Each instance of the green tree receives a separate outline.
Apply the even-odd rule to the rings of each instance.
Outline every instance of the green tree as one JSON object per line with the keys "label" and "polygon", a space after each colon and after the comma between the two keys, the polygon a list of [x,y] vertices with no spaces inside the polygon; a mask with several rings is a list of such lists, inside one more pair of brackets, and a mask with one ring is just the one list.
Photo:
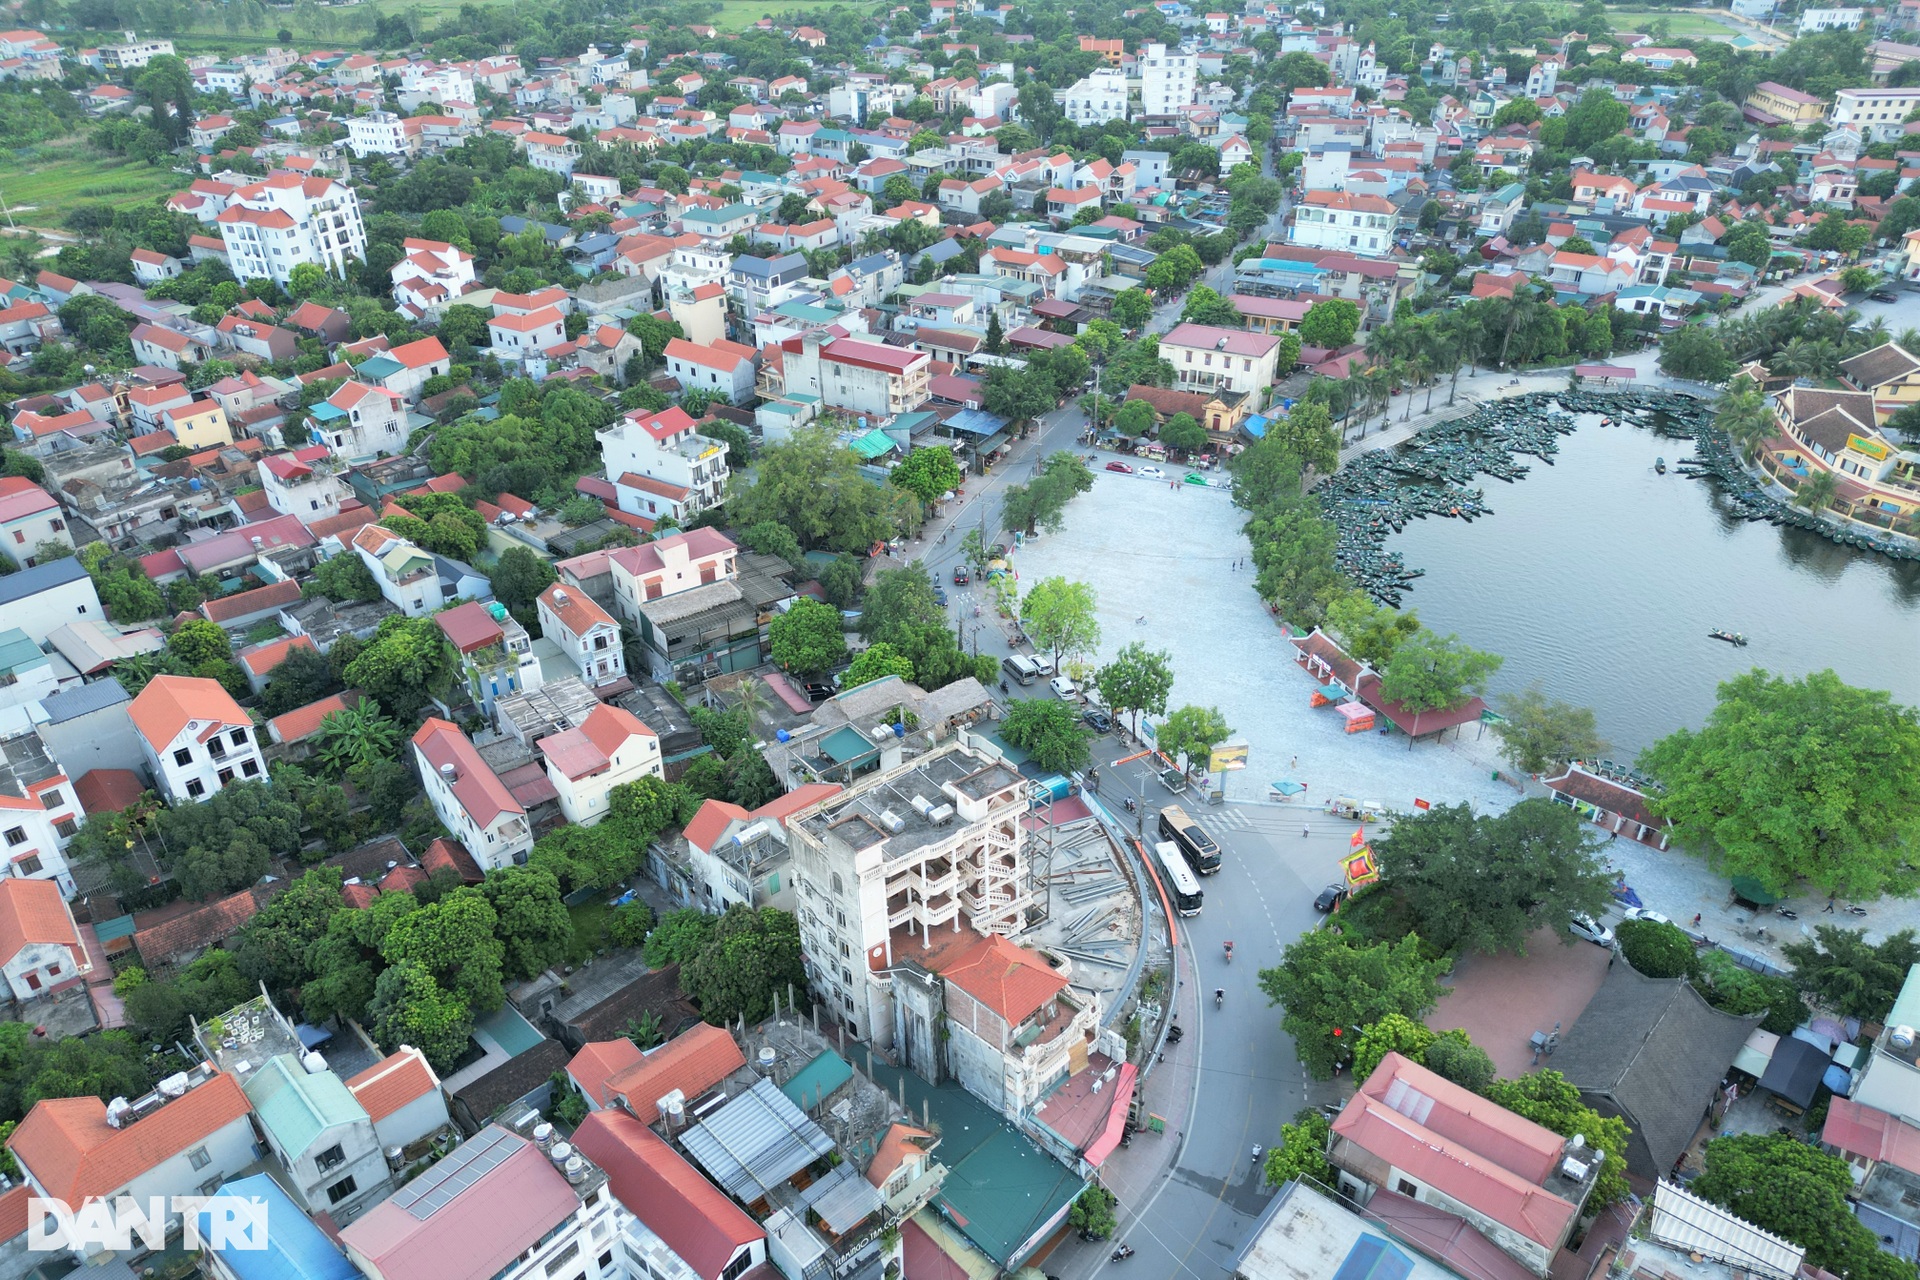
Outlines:
{"label": "green tree", "polygon": [[1864,930],[1817,924],[1811,939],[1801,938],[1782,943],[1782,951],[1793,968],[1792,979],[1797,988],[1843,1016],[1868,1021],[1885,1021],[1913,965],[1920,964],[1920,942],[1912,929],[1900,929],[1874,944],[1868,941]]}
{"label": "green tree", "polygon": [[1666,334],[1662,339],[1658,364],[1661,371],[1671,377],[1715,384],[1722,382],[1732,373],[1734,367],[1721,340],[1713,331],[1698,325],[1688,325]]}
{"label": "green tree", "polygon": [[1618,134],[1626,127],[1630,114],[1628,108],[1605,89],[1593,88],[1584,91],[1577,102],[1565,115],[1565,145],[1576,153],[1592,150],[1602,143]]}
{"label": "green tree", "polygon": [[312,867],[264,906],[245,925],[235,954],[241,973],[251,981],[267,983],[272,992],[295,992],[315,976],[308,959],[313,946],[327,935],[334,915],[345,908],[340,895],[343,875],[338,867]]}
{"label": "green tree", "polygon": [[1522,692],[1498,696],[1493,702],[1504,719],[1493,724],[1502,744],[1502,754],[1522,774],[1541,774],[1564,768],[1570,761],[1594,759],[1608,751],[1608,744],[1598,736],[1593,710],[1548,698],[1538,685],[1531,685]]}
{"label": "green tree", "polygon": [[421,1050],[438,1071],[448,1072],[465,1053],[473,1030],[474,1011],[458,993],[443,988],[426,966],[408,961],[394,966],[379,975],[367,1007],[376,1040],[390,1051],[405,1043]]}
{"label": "green tree", "polygon": [[312,742],[317,758],[332,773],[339,775],[353,769],[397,758],[404,729],[399,722],[383,714],[377,701],[364,698],[356,704],[327,714],[316,729]]}
{"label": "green tree", "polygon": [[288,650],[286,656],[272,669],[270,680],[260,698],[260,712],[270,718],[309,704],[338,690],[331,666],[324,655],[312,648],[298,647]]}
{"label": "green tree", "polygon": [[337,602],[368,602],[380,598],[380,589],[369,568],[357,553],[347,552],[322,562],[316,568],[313,574],[313,585],[323,595]]}
{"label": "green tree", "polygon": [[1770,404],[1761,389],[1747,378],[1741,377],[1730,383],[1718,402],[1714,425],[1740,449],[1744,457],[1751,461],[1759,445],[1776,433],[1778,429]]}
{"label": "green tree", "polygon": [[804,562],[804,550],[791,530],[776,521],[765,520],[741,531],[738,536],[742,545],[757,553],[775,556],[797,567]]}
{"label": "green tree", "polygon": [[1153,311],[1152,297],[1139,287],[1130,287],[1115,295],[1111,310],[1112,320],[1129,330],[1138,330],[1150,321]]}
{"label": "green tree", "polygon": [[504,1003],[503,965],[504,943],[498,935],[499,918],[480,888],[462,889],[393,922],[380,947],[380,955],[390,967],[419,966],[475,1013],[492,1013]]}
{"label": "green tree", "polygon": [[1776,1035],[1788,1035],[1812,1015],[1791,979],[1757,973],[1740,965],[1726,953],[1715,948],[1698,953],[1693,979],[1695,986],[1714,1008],[1737,1015],[1764,1014],[1760,1028]]}
{"label": "green tree", "polygon": [[432,617],[408,618],[395,615],[383,619],[374,637],[342,673],[346,683],[367,693],[400,720],[409,721],[423,714],[431,698],[451,692],[458,670],[456,654]]}
{"label": "green tree", "polygon": [[1157,716],[1164,714],[1173,683],[1170,654],[1163,650],[1149,650],[1144,643],[1136,641],[1123,646],[1112,659],[1095,673],[1094,684],[1104,702],[1117,715],[1132,717],[1134,732],[1138,732],[1138,718],[1141,713]]}
{"label": "green tree", "polygon": [[1398,645],[1382,677],[1381,696],[1387,700],[1400,702],[1413,713],[1455,707],[1483,690],[1487,680],[1504,662],[1500,656],[1472,649],[1451,634],[1442,637],[1424,629]]}
{"label": "green tree", "polygon": [[1115,1214],[1117,1200],[1113,1193],[1099,1183],[1092,1183],[1076,1198],[1069,1210],[1068,1225],[1085,1236],[1105,1240],[1112,1235],[1117,1225]]}
{"label": "green tree", "polygon": [[1383,881],[1409,909],[1417,932],[1439,951],[1469,948],[1490,954],[1525,950],[1529,936],[1546,927],[1567,938],[1567,923],[1573,914],[1598,914],[1608,901],[1610,883],[1577,816],[1569,808],[1540,799],[1528,799],[1497,815],[1475,815],[1468,805],[1441,806],[1398,819],[1389,833],[1375,840]]}
{"label": "green tree", "polygon": [[1556,1071],[1542,1070],[1515,1079],[1492,1081],[1484,1092],[1491,1101],[1564,1137],[1583,1136],[1589,1148],[1606,1153],[1587,1203],[1589,1212],[1620,1202],[1628,1194],[1626,1150],[1630,1129],[1624,1120],[1617,1117],[1604,1118],[1581,1101],[1579,1090]]}
{"label": "green tree", "polygon": [[636,898],[615,908],[609,915],[607,923],[607,938],[613,945],[626,948],[640,947],[654,927],[655,918],[650,905]]}
{"label": "green tree", "polygon": [[1189,294],[1181,313],[1181,321],[1205,325],[1238,328],[1242,327],[1242,318],[1233,303],[1209,287],[1202,285],[1194,288]]}
{"label": "green tree", "polygon": [[1847,1162],[1789,1135],[1749,1133],[1712,1139],[1704,1150],[1704,1171],[1689,1187],[1695,1193],[1725,1208],[1738,1217],[1806,1249],[1806,1263],[1851,1280],[1913,1280],[1913,1263],[1880,1252],[1877,1235],[1852,1213],[1849,1198],[1854,1186]]}
{"label": "green tree", "polygon": [[1298,330],[1301,341],[1305,345],[1329,349],[1339,349],[1350,343],[1358,329],[1361,317],[1357,306],[1351,301],[1335,298],[1314,303],[1305,314]]}
{"label": "green tree", "polygon": [[1623,920],[1615,929],[1621,956],[1640,973],[1653,978],[1672,978],[1690,975],[1694,968],[1695,950],[1691,939],[1678,926],[1665,922],[1640,919]]}
{"label": "green tree", "polygon": [[1728,876],[1752,876],[1777,892],[1803,877],[1825,892],[1859,898],[1911,892],[1917,880],[1906,853],[1920,836],[1920,716],[1880,692],[1852,688],[1828,670],[1794,680],[1757,669],[1720,685],[1715,709],[1702,730],[1678,730],[1642,754],[1640,763],[1664,788],[1649,798],[1653,812],[1672,822],[1677,843],[1702,852],[1717,869]]}
{"label": "green tree", "polygon": [[1283,1124],[1279,1142],[1268,1151],[1263,1169],[1265,1185],[1279,1187],[1302,1177],[1324,1187],[1333,1187],[1336,1182],[1336,1176],[1326,1155],[1330,1140],[1330,1122],[1324,1114],[1310,1107],[1297,1112],[1291,1123]]}
{"label": "green tree", "polygon": [[644,947],[644,957],[648,965],[657,969],[672,964],[686,964],[700,953],[712,936],[717,917],[693,908],[683,908],[667,914],[649,934]]}
{"label": "green tree", "polygon": [[573,923],[561,899],[558,882],[551,873],[529,866],[510,866],[489,872],[481,888],[498,919],[496,935],[504,946],[504,973],[509,980],[531,979],[549,967],[564,962],[573,939]]}
{"label": "green tree", "polygon": [[925,505],[930,506],[958,487],[963,479],[951,449],[944,447],[914,448],[888,475],[891,483],[912,493]]}
{"label": "green tree", "polygon": [[1423,959],[1418,936],[1410,935],[1395,943],[1352,944],[1344,935],[1327,929],[1306,933],[1284,951],[1280,966],[1260,971],[1262,993],[1285,1010],[1282,1026],[1293,1040],[1301,1061],[1316,1079],[1326,1079],[1351,1062],[1360,1030],[1396,1013],[1417,1021],[1433,1010],[1441,993],[1439,977],[1447,961]]}
{"label": "green tree", "polygon": [[490,575],[496,599],[521,618],[535,617],[537,596],[558,579],[551,563],[528,548],[515,546],[501,553]]}
{"label": "green tree", "polygon": [[877,486],[860,472],[861,460],[829,430],[821,428],[795,432],[789,440],[763,449],[752,477],[737,472],[728,507],[734,520],[747,527],[769,519],[788,527],[806,548],[822,547],[859,553],[895,534],[918,516],[918,500],[902,489]]}
{"label": "green tree", "polygon": [[1156,420],[1153,407],[1143,400],[1128,400],[1121,403],[1113,415],[1112,426],[1123,435],[1139,437],[1151,431]]}
{"label": "green tree", "polygon": [[1418,1021],[1397,1013],[1391,1013],[1361,1030],[1353,1051],[1352,1072],[1355,1082],[1366,1082],[1388,1053],[1395,1053],[1424,1066],[1426,1053],[1437,1038],[1435,1033]]}
{"label": "green tree", "polygon": [[1067,773],[1085,766],[1088,762],[1091,734],[1070,705],[1055,698],[1014,699],[1000,725],[1000,732],[1008,742],[1026,752],[1039,767],[1055,773]]}
{"label": "green tree", "polygon": [[1296,401],[1292,410],[1272,421],[1268,429],[1278,446],[1286,449],[1301,461],[1322,474],[1329,474],[1338,467],[1341,439],[1339,431],[1333,426],[1331,412],[1325,404],[1308,401]]}
{"label": "green tree", "polygon": [[1376,604],[1362,592],[1353,592],[1334,601],[1327,609],[1326,626],[1339,638],[1349,654],[1378,670],[1386,668],[1399,644],[1420,631],[1421,625],[1414,611],[1404,612]]}
{"label": "green tree", "polygon": [[1022,627],[1036,646],[1052,652],[1057,669],[1067,657],[1089,654],[1098,647],[1100,632],[1093,589],[1087,584],[1056,576],[1040,580],[1031,587],[1021,605],[1020,616]]}
{"label": "green tree", "polygon": [[1191,766],[1204,766],[1212,749],[1229,737],[1232,732],[1221,712],[1215,707],[1201,707],[1189,704],[1175,709],[1158,728],[1156,736],[1159,751],[1170,759],[1179,760],[1183,754]]}
{"label": "green tree", "polygon": [[1443,1077],[1476,1093],[1485,1093],[1497,1077],[1497,1069],[1489,1054],[1471,1041],[1464,1030],[1454,1029],[1440,1034],[1427,1049],[1425,1065]]}
{"label": "green tree", "polygon": [[231,660],[232,646],[226,631],[214,622],[196,619],[181,624],[167,640],[167,650],[184,667],[191,670],[211,662]]}
{"label": "green tree", "polygon": [[1745,222],[1737,225],[1725,238],[1725,245],[1729,259],[1746,263],[1756,268],[1765,269],[1772,258],[1772,240],[1765,224],[1757,222]]}
{"label": "green tree", "polygon": [[796,916],[772,907],[756,910],[736,903],[713,923],[710,934],[698,952],[682,965],[682,985],[700,1006],[704,1020],[721,1026],[744,1017],[752,1024],[771,1016],[776,997],[785,1005],[808,989]]}
{"label": "green tree", "polygon": [[983,340],[983,348],[988,354],[999,355],[1004,351],[1005,339],[998,312],[994,310],[989,312],[988,321]]}
{"label": "green tree", "polygon": [[892,645],[883,642],[870,646],[853,659],[843,679],[843,687],[850,689],[869,682],[891,676],[911,681],[914,674],[912,661],[897,651]]}
{"label": "green tree", "polygon": [[845,659],[846,647],[839,612],[820,601],[801,598],[773,620],[769,630],[770,651],[774,662],[784,670],[804,675],[816,675],[829,670]]}

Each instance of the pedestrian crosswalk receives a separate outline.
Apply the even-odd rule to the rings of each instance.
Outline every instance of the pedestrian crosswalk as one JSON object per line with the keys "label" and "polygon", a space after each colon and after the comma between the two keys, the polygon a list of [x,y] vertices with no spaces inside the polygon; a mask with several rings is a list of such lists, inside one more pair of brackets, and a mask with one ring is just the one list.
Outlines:
{"label": "pedestrian crosswalk", "polygon": [[1235,830],[1254,830],[1254,823],[1244,810],[1233,805],[1229,804],[1201,815],[1202,824]]}

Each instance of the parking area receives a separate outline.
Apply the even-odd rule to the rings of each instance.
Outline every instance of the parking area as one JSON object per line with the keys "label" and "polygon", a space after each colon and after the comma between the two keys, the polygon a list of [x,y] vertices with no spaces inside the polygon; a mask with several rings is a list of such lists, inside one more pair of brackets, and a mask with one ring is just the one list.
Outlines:
{"label": "parking area", "polygon": [[1435,1031],[1460,1029],[1489,1054],[1503,1078],[1517,1077],[1535,1068],[1529,1039],[1535,1031],[1551,1033],[1558,1022],[1563,1039],[1602,985],[1614,955],[1610,949],[1580,939],[1564,945],[1552,931],[1542,930],[1530,939],[1527,955],[1464,955],[1457,963],[1437,1010],[1425,1021]]}

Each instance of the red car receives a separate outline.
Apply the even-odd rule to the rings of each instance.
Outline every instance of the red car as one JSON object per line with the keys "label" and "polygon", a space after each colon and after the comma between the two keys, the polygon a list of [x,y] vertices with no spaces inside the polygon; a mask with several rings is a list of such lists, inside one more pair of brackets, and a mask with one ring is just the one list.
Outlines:
{"label": "red car", "polygon": [[957,565],[954,569],[952,575],[952,581],[954,585],[967,585],[970,581],[970,576],[967,568],[963,565]]}
{"label": "red car", "polygon": [[1134,468],[1130,465],[1121,461],[1109,461],[1104,468],[1108,471],[1126,474],[1134,474]]}

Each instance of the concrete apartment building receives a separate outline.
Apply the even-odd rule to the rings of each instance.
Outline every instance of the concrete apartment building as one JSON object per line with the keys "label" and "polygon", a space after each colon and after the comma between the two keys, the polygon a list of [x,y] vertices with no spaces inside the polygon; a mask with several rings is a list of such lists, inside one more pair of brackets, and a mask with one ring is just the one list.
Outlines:
{"label": "concrete apartment building", "polygon": [[1392,203],[1380,196],[1340,192],[1309,191],[1295,210],[1295,220],[1289,234],[1289,243],[1310,248],[1344,251],[1365,256],[1384,256],[1392,251],[1399,217]]}
{"label": "concrete apartment building", "polygon": [[1920,87],[1893,88],[1873,87],[1842,89],[1837,92],[1828,116],[1829,123],[1837,127],[1851,127],[1859,130],[1863,142],[1868,144],[1898,141],[1905,135],[1904,120],[1920,103]]}
{"label": "concrete apartment building", "polygon": [[788,825],[797,885],[802,943],[819,995],[853,1035],[893,1049],[893,1022],[889,972],[895,967],[896,934],[919,941],[932,930],[964,924],[978,934],[1011,934],[1021,929],[1032,892],[1026,831],[1021,822],[1029,806],[1029,784],[1018,772],[987,752],[958,741],[911,762],[871,775]]}
{"label": "concrete apartment building", "polygon": [[928,398],[932,359],[927,353],[851,338],[834,338],[816,331],[782,342],[784,391],[788,395],[803,393],[818,396],[824,404],[876,418],[890,417],[915,409]]}
{"label": "concrete apartment building", "polygon": [[293,267],[310,262],[344,278],[350,263],[365,259],[365,233],[358,197],[350,187],[329,178],[282,173],[235,190],[228,208],[216,218],[235,276],[241,280],[267,276],[285,288]]}
{"label": "concrete apartment building", "polygon": [[1141,112],[1144,117],[1169,117],[1177,114],[1195,100],[1197,61],[1196,56],[1172,50],[1159,43],[1148,43],[1137,53],[1136,64],[1139,70],[1141,91]]}
{"label": "concrete apartment building", "polygon": [[1127,117],[1129,101],[1128,83],[1122,71],[1100,67],[1059,93],[1059,101],[1067,120],[1082,126],[1096,126],[1114,120],[1124,121]]}

